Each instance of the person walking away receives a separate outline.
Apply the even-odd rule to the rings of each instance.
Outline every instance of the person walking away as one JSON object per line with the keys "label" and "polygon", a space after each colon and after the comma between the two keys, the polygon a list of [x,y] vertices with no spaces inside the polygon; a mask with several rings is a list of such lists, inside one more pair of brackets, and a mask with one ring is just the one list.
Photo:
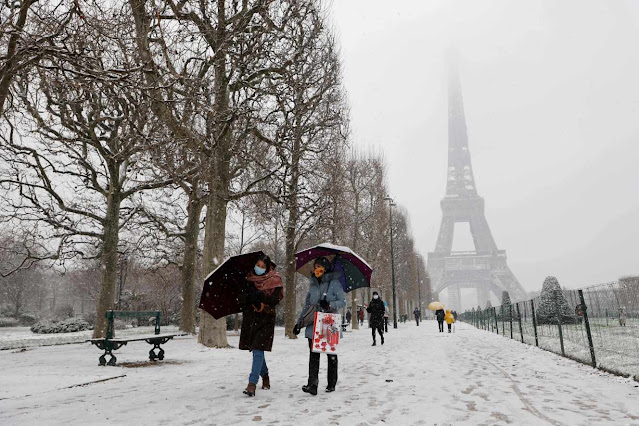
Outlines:
{"label": "person walking away", "polygon": [[361,307],[358,313],[360,324],[362,327],[364,323],[364,309],[362,308]]}
{"label": "person walking away", "polygon": [[387,301],[384,301],[384,329],[387,334],[388,331],[389,311],[389,310]]}
{"label": "person walking away", "polygon": [[373,294],[373,298],[370,302],[367,311],[370,315],[369,322],[370,326],[371,324],[373,341],[372,346],[376,346],[376,331],[379,333],[382,346],[384,343],[384,334],[383,330],[384,322],[384,314],[385,310],[384,305],[382,301],[379,297],[378,292],[374,291]]}
{"label": "person walking away", "polygon": [[619,322],[620,326],[625,327],[626,325],[627,318],[625,312],[625,308],[623,307],[621,307],[618,309],[619,313]]}
{"label": "person walking away", "polygon": [[[310,278],[310,284],[304,307],[301,312],[305,312],[312,305],[317,305],[317,312],[338,313],[346,304],[344,291],[339,280],[339,272],[330,272],[330,261],[324,257],[317,257],[314,262],[314,268]],[[305,328],[305,336],[308,340],[309,350],[309,375],[307,384],[302,387],[303,392],[317,395],[320,360],[320,354],[312,351],[313,339],[313,324]],[[334,392],[338,378],[338,358],[336,354],[327,354],[328,364],[328,384],[325,392]],[[296,336],[300,333],[300,318],[293,331]]]}
{"label": "person walking away", "polygon": [[438,324],[439,330],[439,332],[444,332],[444,328],[443,323],[444,323],[445,313],[443,309],[440,309],[435,312],[435,313]]}
{"label": "person walking away", "polygon": [[417,327],[418,325],[419,327],[419,322],[420,318],[419,316],[419,312],[418,308],[415,308],[413,312],[415,319]]}
{"label": "person walking away", "polygon": [[257,385],[260,375],[262,378],[262,389],[270,389],[270,379],[264,352],[272,349],[274,334],[276,312],[275,307],[283,299],[283,286],[280,274],[275,271],[274,265],[268,256],[261,255],[254,266],[253,271],[249,272],[246,279],[250,285],[250,291],[245,295],[243,317],[239,345],[239,350],[247,350],[252,352],[252,367],[249,376],[249,382],[243,393],[251,397],[255,395]]}
{"label": "person walking away", "polygon": [[351,320],[352,317],[351,312],[352,311],[348,310],[345,317],[346,317],[346,320],[347,324],[350,324]]}
{"label": "person walking away", "polygon": [[451,333],[451,329],[452,325],[455,321],[455,319],[453,315],[450,310],[446,310],[445,318],[446,324],[447,322],[448,333]]}

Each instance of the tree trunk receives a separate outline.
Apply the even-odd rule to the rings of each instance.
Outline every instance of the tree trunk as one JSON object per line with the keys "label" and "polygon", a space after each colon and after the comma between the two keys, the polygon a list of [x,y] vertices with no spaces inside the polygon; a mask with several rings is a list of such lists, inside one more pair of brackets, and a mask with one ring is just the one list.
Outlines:
{"label": "tree trunk", "polygon": [[200,217],[203,206],[203,201],[197,197],[196,189],[189,196],[187,211],[188,217],[185,232],[185,243],[184,256],[182,270],[182,302],[180,318],[180,330],[188,333],[195,334],[196,328],[196,308],[195,301],[196,297],[195,284],[197,265],[197,259]]}
{"label": "tree trunk", "polygon": [[358,330],[359,328],[358,320],[354,319],[357,317],[357,298],[356,296],[357,290],[353,290],[351,294],[352,301],[351,310],[351,317],[352,317],[351,321],[352,329],[354,330]]}
{"label": "tree trunk", "polygon": [[[285,234],[285,257],[286,261],[285,276],[285,335],[292,339],[296,338],[292,331],[296,321],[296,261],[295,257],[296,243],[296,233],[299,217],[298,191],[300,154],[301,148],[301,137],[296,130],[291,153],[291,161],[290,180],[287,186],[287,203],[288,217]],[[296,120],[296,127],[298,127],[299,121],[299,116]]]}
{"label": "tree trunk", "polygon": [[[100,261],[100,290],[96,310],[96,321],[93,334],[94,338],[98,338],[105,337],[108,323],[105,314],[107,310],[114,309],[115,294],[118,271],[118,256],[119,228],[120,194],[111,187],[108,197],[107,204],[107,209],[104,221],[103,233],[102,250]],[[118,176],[117,172],[111,176]]]}
{"label": "tree trunk", "polygon": [[[226,61],[227,59],[225,1],[218,0],[218,19],[215,38],[221,42],[214,56],[214,69],[215,73],[214,88],[216,109],[208,119],[213,121],[213,129],[215,140],[215,146],[209,162],[209,171],[208,182],[210,194],[208,198],[205,231],[203,269],[203,276],[207,275],[217,267],[224,259],[224,250],[228,197],[228,193],[230,185],[230,165],[232,153],[230,124],[231,118]],[[208,347],[228,347],[225,319],[216,320],[206,312],[201,311],[199,342]]]}
{"label": "tree trunk", "polygon": [[285,272],[285,333],[287,337],[294,339],[297,338],[292,331],[296,322],[296,275],[295,244],[296,235],[295,231],[297,226],[298,215],[297,206],[297,202],[295,201],[295,208],[290,209],[285,238],[285,260],[286,258]]}

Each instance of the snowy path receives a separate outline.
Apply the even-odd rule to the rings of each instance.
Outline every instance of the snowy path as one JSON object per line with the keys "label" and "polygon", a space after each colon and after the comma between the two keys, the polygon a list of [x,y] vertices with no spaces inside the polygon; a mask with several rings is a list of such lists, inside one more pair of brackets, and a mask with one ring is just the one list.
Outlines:
{"label": "snowy path", "polygon": [[[240,393],[246,384],[251,354],[236,349],[214,350],[198,345],[193,338],[181,338],[166,345],[167,359],[162,363],[149,366],[142,362],[149,348],[144,343],[132,344],[117,351],[120,367],[97,367],[98,350],[86,344],[36,348],[23,351],[0,351],[0,425],[27,424],[260,424],[296,425],[317,424],[363,425],[382,424],[404,425],[413,424],[639,424],[639,383],[612,376],[544,351],[458,323],[456,334],[438,334],[435,322],[425,322],[418,328],[413,323],[401,324],[398,330],[391,329],[384,346],[371,347],[369,329],[346,333],[339,359],[340,375],[337,392],[324,394],[326,359],[321,360],[320,395],[312,397],[301,392],[307,373],[307,348],[304,340],[286,340],[278,328],[274,352],[267,355],[272,383],[272,391],[258,389],[256,398],[249,398]],[[237,345],[238,337],[230,337],[230,344]]]}

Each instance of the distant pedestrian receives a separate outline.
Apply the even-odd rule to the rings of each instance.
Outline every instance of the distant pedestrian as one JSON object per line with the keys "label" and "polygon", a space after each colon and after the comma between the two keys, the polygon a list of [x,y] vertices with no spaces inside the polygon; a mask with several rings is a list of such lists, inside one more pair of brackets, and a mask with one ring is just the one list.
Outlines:
{"label": "distant pedestrian", "polygon": [[435,312],[435,313],[437,321],[438,322],[439,332],[444,332],[444,326],[443,326],[445,315],[445,311],[442,309],[440,309]]}
{"label": "distant pedestrian", "polygon": [[622,307],[620,307],[619,310],[619,320],[620,326],[625,327],[626,325],[626,318],[625,309]]}
{"label": "distant pedestrian", "polygon": [[385,332],[388,332],[389,311],[389,310],[387,301],[384,301],[384,326]]}
{"label": "distant pedestrian", "polygon": [[363,326],[364,322],[364,309],[362,308],[360,308],[358,314],[359,320],[361,325]]}
{"label": "distant pedestrian", "polygon": [[415,316],[416,325],[419,326],[420,318],[420,312],[418,308],[415,308],[413,312],[414,318]]}
{"label": "distant pedestrian", "polygon": [[455,319],[453,315],[450,310],[446,310],[445,319],[448,329],[448,333],[451,333],[452,324],[455,322]]}
{"label": "distant pedestrian", "polygon": [[384,343],[383,327],[384,323],[384,313],[385,309],[382,301],[379,297],[378,292],[374,291],[373,294],[373,298],[369,304],[367,311],[370,315],[369,319],[369,323],[372,329],[372,333],[373,341],[372,346],[376,346],[376,331],[379,333],[382,346]]}
{"label": "distant pedestrian", "polygon": [[346,317],[346,320],[347,324],[350,324],[351,320],[352,317],[351,312],[352,311],[348,310],[345,317]]}

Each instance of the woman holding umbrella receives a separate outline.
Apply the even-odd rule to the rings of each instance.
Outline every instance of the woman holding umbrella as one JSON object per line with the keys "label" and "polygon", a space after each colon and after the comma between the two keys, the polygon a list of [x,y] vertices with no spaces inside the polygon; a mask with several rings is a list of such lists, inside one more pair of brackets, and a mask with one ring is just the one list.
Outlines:
{"label": "woman holding umbrella", "polygon": [[249,376],[249,382],[243,394],[254,397],[259,377],[262,376],[262,389],[270,389],[270,381],[264,351],[271,351],[273,342],[276,312],[275,307],[283,297],[283,287],[281,276],[275,270],[274,265],[266,254],[260,254],[254,266],[253,270],[249,272],[246,278],[249,284],[248,291],[243,299],[245,304],[239,344],[239,349],[251,351],[253,356],[251,372]]}
{"label": "woman holding umbrella", "polygon": [[[316,305],[318,311],[336,313],[345,306],[345,293],[340,280],[340,272],[330,272],[331,262],[325,257],[317,257],[314,261],[309,290],[306,296],[305,305],[301,312],[306,312],[310,306]],[[308,340],[309,346],[309,375],[307,385],[303,386],[302,390],[313,395],[317,395],[320,354],[312,352],[313,325],[308,325],[305,330],[305,336]],[[338,377],[338,360],[337,355],[327,354],[328,360],[328,385],[325,392],[334,392]],[[301,330],[302,316],[292,331],[297,335]]]}

